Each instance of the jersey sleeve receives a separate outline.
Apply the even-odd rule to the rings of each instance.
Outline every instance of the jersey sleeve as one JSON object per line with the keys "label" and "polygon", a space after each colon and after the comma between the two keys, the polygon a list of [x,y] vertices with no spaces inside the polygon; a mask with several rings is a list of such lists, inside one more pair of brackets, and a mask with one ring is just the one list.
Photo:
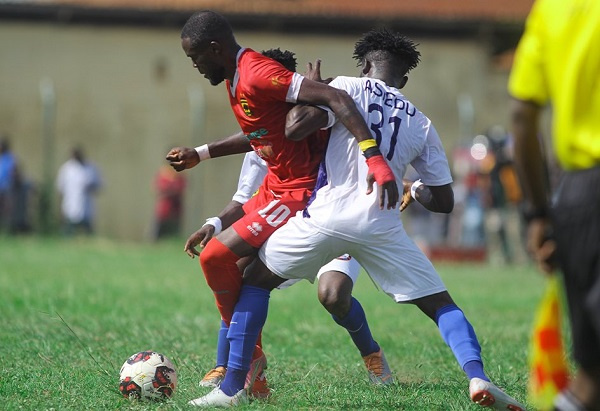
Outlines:
{"label": "jersey sleeve", "polygon": [[[343,76],[339,76],[332,80],[329,84],[329,86],[346,91],[354,100],[356,88],[354,84],[348,80],[352,78]],[[324,130],[332,127],[338,120],[335,115],[332,109],[327,106],[319,105],[317,106],[327,112],[328,116],[328,122],[326,126],[322,128]]]}
{"label": "jersey sleeve", "polygon": [[542,69],[544,51],[542,37],[543,39],[544,22],[539,11],[540,7],[535,3],[527,20],[525,31],[518,45],[509,79],[508,86],[509,93],[514,97],[521,100],[532,101],[540,105],[544,105],[549,99],[546,80],[544,76],[539,73],[545,72]]}
{"label": "jersey sleeve", "polygon": [[410,163],[419,175],[423,183],[432,186],[439,186],[451,183],[453,181],[450,170],[448,161],[442,143],[434,126],[430,123],[426,140],[422,152]]}
{"label": "jersey sleeve", "polygon": [[296,102],[303,76],[288,70],[280,64],[269,58],[255,58],[248,63],[245,67],[245,76],[249,85],[252,89],[253,94],[258,95],[268,100],[294,103]]}
{"label": "jersey sleeve", "polygon": [[267,164],[253,151],[246,153],[243,161],[238,182],[238,188],[232,199],[242,204],[246,203],[258,189],[262,183],[267,172]]}

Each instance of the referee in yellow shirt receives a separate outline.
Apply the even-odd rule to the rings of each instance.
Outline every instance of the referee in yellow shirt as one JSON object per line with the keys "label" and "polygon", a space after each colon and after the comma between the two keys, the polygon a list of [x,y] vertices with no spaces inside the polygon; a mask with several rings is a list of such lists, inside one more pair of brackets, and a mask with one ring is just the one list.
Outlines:
{"label": "referee in yellow shirt", "polygon": [[[536,0],[528,18],[525,30],[518,46],[509,82],[509,91],[514,100],[511,110],[513,131],[515,139],[515,158],[524,194],[529,206],[525,216],[528,222],[528,249],[544,271],[550,273],[556,265],[563,273],[572,332],[573,354],[577,370],[567,389],[555,399],[555,410],[600,410],[600,0]],[[553,151],[564,173],[550,205],[547,167],[539,137],[539,120],[542,108],[548,104],[552,106],[552,133]]]}

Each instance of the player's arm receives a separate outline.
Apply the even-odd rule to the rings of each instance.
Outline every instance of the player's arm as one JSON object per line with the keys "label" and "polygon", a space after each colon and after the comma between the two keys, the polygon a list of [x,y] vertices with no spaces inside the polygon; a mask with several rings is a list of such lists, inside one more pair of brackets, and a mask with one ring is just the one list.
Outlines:
{"label": "player's arm", "polygon": [[221,211],[217,217],[212,217],[206,220],[205,224],[188,238],[184,247],[184,250],[191,258],[199,254],[195,246],[205,247],[209,240],[244,216],[243,204],[245,204],[259,188],[267,172],[267,166],[265,162],[257,156],[253,151],[245,155],[238,182],[238,188],[231,202]]}
{"label": "player's arm", "polygon": [[246,136],[241,131],[233,135],[224,138],[195,148],[183,147],[174,147],[166,154],[166,159],[169,163],[176,171],[180,171],[194,167],[200,162],[208,159],[247,152],[252,149]]}
{"label": "player's arm", "polygon": [[386,194],[388,199],[387,204],[388,209],[395,208],[399,198],[398,187],[393,173],[381,153],[364,119],[358,110],[353,100],[346,91],[335,88],[319,82],[309,80],[305,78],[300,86],[297,98],[298,102],[316,105],[324,105],[330,107],[336,117],[356,139],[367,160],[369,170],[367,178],[368,184],[367,195],[373,191],[373,183],[377,182],[378,186],[382,189],[379,194],[379,208],[384,209]]}
{"label": "player's arm", "polygon": [[421,180],[413,181],[403,179],[403,194],[400,207],[400,211],[404,211],[411,202],[416,201],[432,212],[444,213],[448,213],[452,212],[454,205],[454,194],[451,184],[447,184],[439,186],[431,186],[424,184]]}
{"label": "player's arm", "polygon": [[285,132],[287,138],[294,141],[299,141],[312,134],[318,130],[327,126],[328,120],[328,115],[326,111],[315,106],[307,105],[296,105],[287,113]]}

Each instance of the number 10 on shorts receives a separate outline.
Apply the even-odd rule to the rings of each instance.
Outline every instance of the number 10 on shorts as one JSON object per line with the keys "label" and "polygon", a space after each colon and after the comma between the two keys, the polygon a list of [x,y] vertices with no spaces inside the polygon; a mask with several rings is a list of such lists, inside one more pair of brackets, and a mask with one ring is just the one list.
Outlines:
{"label": "number 10 on shorts", "polygon": [[291,210],[284,204],[280,204],[280,200],[272,200],[267,206],[257,212],[269,225],[273,227],[277,227],[284,222],[285,222],[291,213]]}

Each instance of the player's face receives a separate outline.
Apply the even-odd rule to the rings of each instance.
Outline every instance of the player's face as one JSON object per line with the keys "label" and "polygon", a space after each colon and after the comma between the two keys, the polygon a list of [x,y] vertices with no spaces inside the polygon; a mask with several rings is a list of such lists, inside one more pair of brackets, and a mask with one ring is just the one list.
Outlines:
{"label": "player's face", "polygon": [[211,85],[219,85],[225,78],[225,69],[219,58],[219,53],[210,45],[205,46],[207,47],[192,49],[190,38],[184,38],[180,41],[182,42],[182,47],[186,55],[192,60],[194,68],[196,68],[204,77],[210,81]]}

